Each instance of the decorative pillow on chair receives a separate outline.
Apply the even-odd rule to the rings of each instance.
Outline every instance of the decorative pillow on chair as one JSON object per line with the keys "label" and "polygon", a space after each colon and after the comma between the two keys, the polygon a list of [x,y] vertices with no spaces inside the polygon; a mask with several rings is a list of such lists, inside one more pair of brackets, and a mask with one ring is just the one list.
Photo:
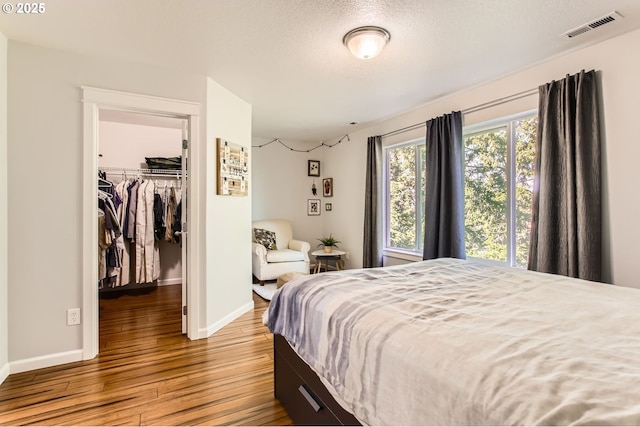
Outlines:
{"label": "decorative pillow on chair", "polygon": [[277,250],[276,241],[276,236],[275,232],[259,228],[254,228],[254,242],[264,245],[267,250]]}

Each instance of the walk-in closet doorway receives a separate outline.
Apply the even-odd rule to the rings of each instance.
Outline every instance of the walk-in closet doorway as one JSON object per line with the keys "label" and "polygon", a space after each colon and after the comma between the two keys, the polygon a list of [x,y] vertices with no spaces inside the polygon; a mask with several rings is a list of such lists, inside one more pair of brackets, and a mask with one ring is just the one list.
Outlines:
{"label": "walk-in closet doorway", "polygon": [[[115,287],[139,289],[165,285],[182,287],[182,308],[174,315],[182,317],[182,331],[191,339],[198,339],[198,297],[196,256],[198,240],[197,190],[198,186],[196,154],[199,105],[192,103],[92,88],[83,88],[85,131],[84,135],[85,145],[84,195],[87,200],[84,204],[83,223],[85,249],[83,267],[83,359],[89,359],[98,355],[99,331],[99,296],[102,291],[113,291]],[[133,264],[125,276],[118,279],[118,287],[110,280],[104,281],[104,262],[100,248],[97,200],[105,195],[97,189],[99,170],[103,180],[114,184],[137,179],[148,184],[150,199],[157,194],[180,196],[179,218],[162,243],[156,242],[149,247],[147,259],[139,254],[146,249],[132,244],[128,256]],[[145,157],[168,158],[179,156],[182,160],[180,169],[170,170],[156,167],[151,171]],[[153,141],[136,145],[132,139]],[[149,133],[148,138],[139,134],[145,130]],[[164,249],[164,257],[159,253]]]}
{"label": "walk-in closet doorway", "polygon": [[[187,218],[186,183],[188,177],[187,146],[188,137],[187,120],[183,119],[105,109],[100,109],[99,114],[98,153],[98,188],[100,252],[99,278],[100,314],[105,300],[110,300],[110,312],[119,308],[118,300],[122,301],[123,324],[137,322],[141,317],[153,329],[153,323],[165,322],[169,325],[182,324],[181,333],[186,334],[186,314],[181,308],[187,305],[183,284],[186,274],[183,250],[183,222]],[[151,299],[146,295],[157,294],[161,286],[172,286],[172,290],[162,289],[163,293],[183,295],[182,305],[177,309],[160,310],[162,315],[145,315],[150,308],[135,310],[135,300]]]}

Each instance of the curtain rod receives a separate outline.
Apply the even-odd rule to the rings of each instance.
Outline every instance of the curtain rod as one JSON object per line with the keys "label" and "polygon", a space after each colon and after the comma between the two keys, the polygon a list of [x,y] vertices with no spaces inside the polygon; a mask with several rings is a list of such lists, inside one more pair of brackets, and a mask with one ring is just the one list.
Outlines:
{"label": "curtain rod", "polygon": [[[494,100],[465,109],[460,112],[463,114],[468,114],[499,105],[519,99],[539,93],[538,92],[538,88],[535,88],[524,91],[505,97]],[[426,126],[426,121],[418,123],[409,126],[391,131],[379,136],[384,137],[402,133],[422,127]]]}

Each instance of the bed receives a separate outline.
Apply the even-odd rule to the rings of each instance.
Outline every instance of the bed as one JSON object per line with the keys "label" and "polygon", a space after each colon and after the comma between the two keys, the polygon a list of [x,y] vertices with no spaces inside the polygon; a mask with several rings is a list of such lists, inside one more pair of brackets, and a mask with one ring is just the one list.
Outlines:
{"label": "bed", "polygon": [[263,319],[274,335],[275,391],[296,424],[433,425],[640,425],[640,290],[455,259],[439,259],[398,266],[324,273],[297,278],[276,292]]}

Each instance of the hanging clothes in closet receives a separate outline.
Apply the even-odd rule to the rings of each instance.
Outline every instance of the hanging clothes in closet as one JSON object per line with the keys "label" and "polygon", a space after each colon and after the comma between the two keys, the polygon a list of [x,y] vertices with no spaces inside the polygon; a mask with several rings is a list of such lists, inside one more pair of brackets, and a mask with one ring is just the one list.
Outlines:
{"label": "hanging clothes in closet", "polygon": [[[120,231],[120,237],[116,242],[115,251],[119,259],[119,266],[108,277],[104,282],[105,286],[114,288],[134,284],[142,284],[151,283],[158,279],[160,273],[158,248],[153,237],[153,200],[155,189],[154,181],[139,179],[124,179],[114,187],[114,198],[118,201],[114,207],[113,216],[119,225]],[[149,239],[148,229],[152,231]]]}
{"label": "hanging clothes in closet", "polygon": [[165,226],[165,231],[164,240],[171,243],[180,243],[180,237],[175,233],[179,231],[176,226],[176,218],[181,207],[180,205],[181,193],[180,189],[176,189],[173,185],[168,190],[166,207]]}
{"label": "hanging clothes in closet", "polygon": [[158,279],[160,272],[159,249],[154,234],[154,218],[153,211],[154,205],[155,183],[150,180],[142,180],[138,186],[135,225],[135,279],[136,283],[148,283]]}
{"label": "hanging clothes in closet", "polygon": [[117,208],[116,215],[122,227],[122,231],[121,264],[120,272],[116,277],[112,284],[112,287],[117,287],[126,285],[129,283],[130,273],[130,239],[127,238],[128,230],[127,216],[130,198],[130,192],[127,190],[129,182],[124,178],[120,183],[115,186],[115,193],[121,200],[121,202]]}
{"label": "hanging clothes in closet", "polygon": [[116,205],[120,203],[120,199],[114,192],[113,182],[107,181],[104,176],[99,176],[98,183],[98,243],[99,247],[98,256],[98,278],[103,283],[112,281],[119,274],[121,266],[121,250],[123,242],[121,227],[117,215],[117,210]]}
{"label": "hanging clothes in closet", "polygon": [[113,189],[113,197],[118,201],[115,205],[114,216],[120,226],[121,236],[116,245],[119,257],[119,264],[114,277],[107,281],[107,286],[115,288],[134,284],[138,285],[153,283],[160,277],[160,259],[158,242],[164,240],[173,243],[179,243],[180,239],[174,232],[180,230],[180,224],[174,222],[181,220],[177,209],[180,209],[181,189],[172,183],[170,187],[164,184],[164,192],[160,191],[160,186],[153,180],[140,177],[136,179],[127,179],[123,171],[123,179]]}

